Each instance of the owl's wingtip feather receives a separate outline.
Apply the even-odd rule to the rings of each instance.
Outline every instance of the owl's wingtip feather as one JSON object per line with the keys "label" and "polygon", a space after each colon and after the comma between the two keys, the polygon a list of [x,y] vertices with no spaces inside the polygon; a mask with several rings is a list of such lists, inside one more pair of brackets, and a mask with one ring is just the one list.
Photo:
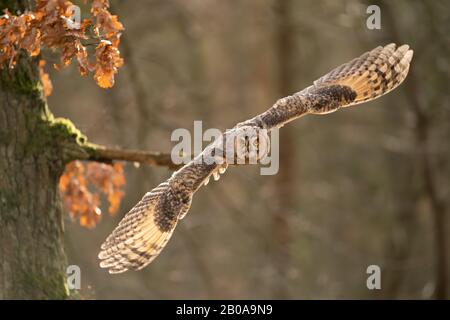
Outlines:
{"label": "owl's wingtip feather", "polygon": [[107,255],[105,251],[103,250],[101,251],[100,251],[97,257],[102,260],[108,257],[107,256]]}
{"label": "owl's wingtip feather", "polygon": [[414,52],[412,49],[409,49],[406,53],[404,57],[409,61],[407,62],[411,62],[412,58],[413,58]]}
{"label": "owl's wingtip feather", "polygon": [[408,44],[405,44],[401,45],[396,49],[402,52],[404,52],[408,50],[409,49],[409,45]]}
{"label": "owl's wingtip feather", "polygon": [[108,272],[110,274],[118,274],[123,273],[129,270],[127,269],[129,268],[122,268],[120,269],[109,269]]}

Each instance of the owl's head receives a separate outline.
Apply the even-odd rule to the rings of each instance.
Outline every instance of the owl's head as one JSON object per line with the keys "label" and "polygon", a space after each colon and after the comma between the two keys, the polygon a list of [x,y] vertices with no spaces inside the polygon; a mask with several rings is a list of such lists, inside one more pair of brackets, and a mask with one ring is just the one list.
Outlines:
{"label": "owl's head", "polygon": [[267,130],[249,126],[244,126],[233,129],[225,134],[226,145],[225,152],[227,158],[227,162],[232,162],[235,164],[256,164],[260,160],[266,157],[270,150],[270,139]]}

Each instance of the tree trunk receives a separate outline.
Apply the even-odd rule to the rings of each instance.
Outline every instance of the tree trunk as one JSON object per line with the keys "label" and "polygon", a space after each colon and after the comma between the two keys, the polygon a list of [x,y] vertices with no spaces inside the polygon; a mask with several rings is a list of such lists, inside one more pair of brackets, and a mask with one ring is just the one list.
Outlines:
{"label": "tree trunk", "polygon": [[[294,129],[287,125],[280,133],[280,170],[277,175],[276,180],[277,180],[275,193],[277,198],[272,216],[273,248],[273,253],[272,257],[276,276],[273,288],[272,297],[276,299],[285,299],[289,298],[289,285],[288,276],[290,261],[290,237],[289,216],[294,204],[295,195],[298,191],[295,185],[295,179],[293,175],[296,165],[295,152],[293,152],[293,145]],[[278,76],[279,96],[286,96],[293,93],[293,81],[291,66],[292,62],[293,42],[293,36],[292,23],[290,15],[292,4],[290,0],[276,2],[275,9],[277,14],[275,35],[276,39],[276,49],[278,68]]]}
{"label": "tree trunk", "polygon": [[48,112],[40,81],[37,61],[22,55],[14,71],[1,69],[0,74],[0,232],[0,299],[62,299],[68,296],[66,285],[66,260],[63,243],[63,222],[58,187],[59,177],[64,168],[64,161],[54,149],[55,144],[51,142],[56,126],[47,131],[50,127],[46,126],[52,115]]}
{"label": "tree trunk", "polygon": [[[39,77],[38,61],[20,53],[15,70],[0,69],[0,244],[0,299],[62,299],[68,297],[68,291],[66,285],[66,257],[64,251],[62,210],[59,197],[58,184],[59,178],[68,159],[65,155],[67,150],[63,152],[61,147],[71,145],[64,142],[77,142],[83,137],[67,122],[54,119],[48,110]],[[22,12],[31,8],[31,1],[0,1],[0,10],[7,8],[14,13],[18,10]]]}

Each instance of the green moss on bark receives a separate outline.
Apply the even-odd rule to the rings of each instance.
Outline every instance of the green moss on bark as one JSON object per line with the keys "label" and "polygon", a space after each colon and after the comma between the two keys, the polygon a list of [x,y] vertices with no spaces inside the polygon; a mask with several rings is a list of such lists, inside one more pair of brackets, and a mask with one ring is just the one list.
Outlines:
{"label": "green moss on bark", "polygon": [[45,151],[50,159],[58,158],[62,159],[66,162],[71,160],[76,154],[77,149],[81,148],[87,142],[87,138],[78,130],[70,120],[63,118],[46,117],[45,119],[39,119],[36,124],[33,133],[30,137],[26,150],[32,153],[41,152]]}
{"label": "green moss on bark", "polygon": [[48,122],[48,132],[54,137],[73,140],[78,144],[82,145],[87,142],[87,137],[80,132],[70,120],[63,118],[55,118]]}
{"label": "green moss on bark", "polygon": [[23,277],[22,282],[28,286],[30,290],[37,291],[41,291],[42,298],[51,300],[55,299],[60,300],[68,298],[70,293],[68,288],[65,274],[55,274],[50,277],[43,276],[42,274],[37,273],[25,272],[22,273]]}
{"label": "green moss on bark", "polygon": [[[37,98],[41,97],[42,91],[42,85],[39,80],[39,70],[37,66],[38,57],[32,58],[28,58],[27,53],[22,50],[18,55],[18,61],[19,61],[15,67],[6,69],[8,66],[2,66],[3,70],[0,74],[0,81],[4,90],[7,90],[16,94],[24,94],[33,96]],[[33,63],[29,64],[21,64],[20,61],[23,60],[27,60],[31,59]]]}

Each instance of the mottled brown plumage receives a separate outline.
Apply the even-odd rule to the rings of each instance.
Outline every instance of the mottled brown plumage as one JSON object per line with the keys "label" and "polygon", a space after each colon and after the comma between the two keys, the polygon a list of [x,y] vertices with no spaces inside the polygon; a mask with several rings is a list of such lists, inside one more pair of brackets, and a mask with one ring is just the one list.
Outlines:
{"label": "mottled brown plumage", "polygon": [[[101,267],[108,268],[110,273],[119,273],[130,269],[139,270],[149,264],[162,250],[171,236],[178,222],[188,211],[194,194],[200,186],[207,183],[212,174],[216,180],[223,173],[229,163],[222,156],[223,164],[211,161],[221,156],[210,151],[219,145],[226,155],[224,144],[217,141],[207,147],[199,156],[176,172],[166,181],[145,195],[139,203],[128,212],[116,228],[103,244],[99,255]],[[325,114],[335,111],[341,107],[347,107],[377,98],[394,89],[406,78],[413,53],[406,44],[397,48],[394,43],[383,47],[378,47],[345,64],[341,65],[319,79],[311,86],[290,96],[280,99],[268,110],[260,115],[239,124],[233,129],[223,134],[225,138],[246,128],[269,129],[281,126],[306,114]],[[243,145],[235,144],[233,148],[240,149]]]}

